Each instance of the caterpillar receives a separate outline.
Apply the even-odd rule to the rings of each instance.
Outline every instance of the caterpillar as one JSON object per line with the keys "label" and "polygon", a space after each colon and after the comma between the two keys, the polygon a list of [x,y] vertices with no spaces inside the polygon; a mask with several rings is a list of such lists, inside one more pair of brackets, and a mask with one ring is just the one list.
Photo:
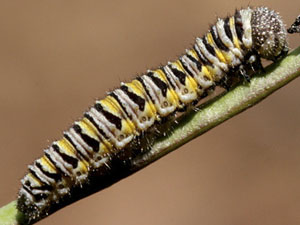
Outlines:
{"label": "caterpillar", "polygon": [[300,14],[296,19],[294,23],[290,26],[291,27],[287,29],[288,33],[300,33]]}
{"label": "caterpillar", "polygon": [[232,88],[237,82],[248,81],[254,73],[263,69],[261,58],[276,61],[286,55],[288,51],[287,34],[285,26],[278,13],[265,7],[238,9],[233,15],[217,21],[202,38],[196,38],[195,44],[176,60],[135,78],[131,82],[121,83],[120,87],[110,92],[105,98],[96,101],[94,105],[87,110],[82,118],[74,123],[68,130],[64,132],[62,138],[54,142],[44,151],[44,155],[28,166],[28,172],[21,181],[22,186],[19,191],[17,207],[24,215],[28,223],[38,220],[89,193],[93,193],[106,184],[101,183],[101,177],[109,177],[116,166],[122,167],[128,157],[134,156],[136,149],[140,151],[147,147],[151,148],[151,144],[144,143],[148,136],[167,121],[175,117],[178,112],[184,113],[189,109],[193,109],[196,103],[207,96],[207,94],[218,86],[227,89]]}

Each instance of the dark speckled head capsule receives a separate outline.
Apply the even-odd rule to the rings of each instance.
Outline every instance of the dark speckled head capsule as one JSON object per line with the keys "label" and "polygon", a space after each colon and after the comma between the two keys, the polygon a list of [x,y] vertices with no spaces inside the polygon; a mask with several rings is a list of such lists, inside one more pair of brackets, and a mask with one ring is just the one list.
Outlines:
{"label": "dark speckled head capsule", "polygon": [[258,52],[261,57],[266,59],[275,61],[283,56],[287,54],[288,50],[287,38],[287,34],[285,26],[279,14],[273,10],[271,10],[266,7],[258,7],[253,10],[251,21],[252,32],[253,44],[254,49]]}

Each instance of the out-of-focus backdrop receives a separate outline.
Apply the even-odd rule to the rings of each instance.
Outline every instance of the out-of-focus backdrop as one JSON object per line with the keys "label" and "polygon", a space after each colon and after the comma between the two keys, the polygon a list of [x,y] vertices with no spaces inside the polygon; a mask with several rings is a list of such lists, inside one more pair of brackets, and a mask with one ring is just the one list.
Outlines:
{"label": "out-of-focus backdrop", "polygon": [[[204,1],[187,0],[117,1],[78,1],[35,0],[29,1],[2,0],[0,10],[0,158],[0,206],[15,199],[20,185],[19,181],[27,171],[27,165],[43,154],[42,150],[52,141],[60,137],[63,131],[91,105],[96,98],[105,96],[105,92],[118,86],[121,81],[129,80],[136,75],[174,59],[190,46],[196,36],[202,36],[216,20],[217,16],[223,17],[233,13],[236,8],[265,5],[280,12],[286,24],[290,25],[300,12],[300,4],[298,0],[290,1],[240,1],[234,0],[220,1],[216,0]],[[258,105],[219,126],[137,173],[105,190],[95,194],[61,210],[37,224],[41,225],[58,224],[100,224],[161,225],[172,224],[239,225],[254,225],[300,224],[300,106],[299,102],[300,90],[300,79],[281,89]],[[291,49],[300,44],[300,34],[289,37]]]}

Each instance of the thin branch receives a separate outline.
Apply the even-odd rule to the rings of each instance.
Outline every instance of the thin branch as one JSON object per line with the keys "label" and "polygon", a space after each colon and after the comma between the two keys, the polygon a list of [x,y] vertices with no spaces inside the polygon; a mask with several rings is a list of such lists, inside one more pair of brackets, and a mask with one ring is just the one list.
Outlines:
{"label": "thin branch", "polygon": [[[259,102],[275,91],[279,89],[300,75],[300,46],[281,61],[267,67],[265,74],[254,77],[248,85],[241,84],[226,94],[204,106],[197,112],[192,112],[187,115],[170,131],[166,137],[156,140],[150,151],[144,152],[131,160],[128,174],[111,179],[111,182],[108,186],[133,173],[139,170],[165,155],[176,149],[187,142],[200,135],[230,118],[251,107]],[[5,225],[17,225],[22,217],[20,212],[17,211],[15,200],[0,209],[0,224]]]}
{"label": "thin branch", "polygon": [[16,209],[16,201],[12,201],[12,202],[6,205],[1,208],[0,209],[0,224],[3,225],[18,225],[21,217],[22,217],[21,213]]}

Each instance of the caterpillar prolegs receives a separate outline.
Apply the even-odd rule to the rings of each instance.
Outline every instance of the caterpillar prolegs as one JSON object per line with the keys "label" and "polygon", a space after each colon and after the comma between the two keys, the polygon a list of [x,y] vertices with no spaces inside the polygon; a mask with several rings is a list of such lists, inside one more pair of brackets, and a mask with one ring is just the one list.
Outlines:
{"label": "caterpillar prolegs", "polygon": [[218,86],[229,89],[238,81],[247,80],[256,72],[262,69],[261,58],[276,61],[288,52],[285,27],[278,13],[265,7],[239,9],[234,15],[217,21],[202,38],[196,38],[194,45],[175,61],[154,70],[149,70],[144,74],[127,83],[121,83],[120,87],[112,91],[103,99],[96,101],[95,105],[86,111],[81,119],[77,121],[64,133],[62,138],[54,142],[44,151],[44,155],[28,167],[29,171],[21,181],[22,185],[18,198],[18,209],[23,212],[28,222],[37,220],[73,201],[81,197],[83,192],[92,192],[105,185],[100,182],[90,185],[93,177],[108,176],[115,165],[114,161],[122,154],[124,158],[129,157],[135,149],[130,147],[133,143],[142,149],[146,144],[142,143],[143,136],[151,135],[152,131],[166,120],[172,117],[176,112],[183,111],[187,108],[193,108],[194,103],[205,97],[208,91]]}

